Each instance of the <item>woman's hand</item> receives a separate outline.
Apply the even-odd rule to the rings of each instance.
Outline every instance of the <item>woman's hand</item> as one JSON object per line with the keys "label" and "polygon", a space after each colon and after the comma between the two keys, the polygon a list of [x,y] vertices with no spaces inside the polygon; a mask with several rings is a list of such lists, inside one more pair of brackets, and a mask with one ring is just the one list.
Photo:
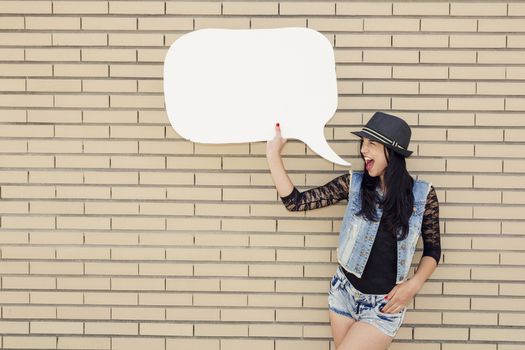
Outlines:
{"label": "woman's hand", "polygon": [[287,141],[287,139],[281,137],[281,133],[279,123],[277,123],[275,127],[275,131],[276,133],[273,139],[269,141],[267,141],[266,150],[267,157],[278,156],[281,154],[282,149]]}
{"label": "woman's hand", "polygon": [[380,310],[384,313],[396,313],[402,311],[405,306],[410,302],[421,288],[423,286],[415,279],[411,279],[395,286],[388,294],[385,300],[388,300],[387,304]]}

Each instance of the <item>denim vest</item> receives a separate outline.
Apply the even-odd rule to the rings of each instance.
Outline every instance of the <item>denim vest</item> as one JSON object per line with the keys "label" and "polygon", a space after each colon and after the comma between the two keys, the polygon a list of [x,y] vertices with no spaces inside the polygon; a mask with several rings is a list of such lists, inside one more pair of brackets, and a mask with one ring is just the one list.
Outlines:
{"label": "denim vest", "polygon": [[[361,196],[360,189],[363,176],[363,172],[354,172],[351,175],[351,183],[349,192],[348,203],[341,227],[339,237],[338,260],[342,267],[346,270],[361,278],[376,236],[382,214],[382,209],[377,205],[376,210],[379,220],[375,222],[366,219],[356,215],[360,210],[361,206]],[[421,232],[421,227],[427,198],[430,188],[430,183],[420,180],[414,180],[413,190],[414,200],[414,209],[409,221],[409,231],[407,237],[403,240],[397,242],[397,267],[396,284],[403,282],[407,277],[416,247],[417,242]]]}

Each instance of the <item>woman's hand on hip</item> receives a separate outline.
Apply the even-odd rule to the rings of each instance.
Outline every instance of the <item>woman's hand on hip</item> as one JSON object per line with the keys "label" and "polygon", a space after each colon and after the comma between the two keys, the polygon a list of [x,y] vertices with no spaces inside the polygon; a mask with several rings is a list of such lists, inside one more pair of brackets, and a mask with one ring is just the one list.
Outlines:
{"label": "woman's hand on hip", "polygon": [[402,311],[405,306],[411,301],[420,289],[421,285],[415,280],[408,280],[395,286],[388,294],[384,299],[388,301],[381,311],[384,313],[396,313]]}

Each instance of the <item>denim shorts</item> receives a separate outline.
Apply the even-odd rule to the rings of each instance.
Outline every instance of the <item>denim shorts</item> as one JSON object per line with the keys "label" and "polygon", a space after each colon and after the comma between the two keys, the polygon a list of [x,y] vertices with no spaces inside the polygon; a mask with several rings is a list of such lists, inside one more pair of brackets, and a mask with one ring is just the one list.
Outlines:
{"label": "denim shorts", "polygon": [[381,331],[391,337],[395,337],[403,321],[406,310],[406,306],[399,313],[384,313],[380,310],[388,303],[385,299],[387,294],[366,294],[359,291],[349,282],[342,270],[340,265],[332,279],[328,299],[329,309],[338,314],[354,319],[354,320],[368,323],[376,327]]}

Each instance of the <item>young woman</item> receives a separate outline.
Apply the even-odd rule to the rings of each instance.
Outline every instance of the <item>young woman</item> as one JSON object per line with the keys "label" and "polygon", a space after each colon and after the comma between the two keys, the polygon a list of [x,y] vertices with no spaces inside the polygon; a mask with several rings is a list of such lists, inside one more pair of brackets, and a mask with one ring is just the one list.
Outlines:
{"label": "young woman", "polygon": [[[331,281],[328,299],[330,322],[336,350],[383,350],[389,347],[403,321],[407,306],[436,268],[441,256],[438,200],[434,188],[428,182],[413,179],[407,171],[405,159],[413,152],[408,150],[411,134],[409,125],[399,117],[377,111],[362,130],[353,133],[362,138],[360,152],[365,164],[365,170],[342,175],[322,186],[301,192],[293,185],[284,168],[280,153],[287,140],[281,137],[279,123],[275,127],[276,135],[273,140],[267,142],[267,159],[275,186],[286,208],[291,211],[310,210],[327,206],[344,199],[348,202],[339,235],[338,257],[339,265]],[[408,279],[410,267],[418,239],[421,234],[424,247],[422,258],[414,275]]]}

